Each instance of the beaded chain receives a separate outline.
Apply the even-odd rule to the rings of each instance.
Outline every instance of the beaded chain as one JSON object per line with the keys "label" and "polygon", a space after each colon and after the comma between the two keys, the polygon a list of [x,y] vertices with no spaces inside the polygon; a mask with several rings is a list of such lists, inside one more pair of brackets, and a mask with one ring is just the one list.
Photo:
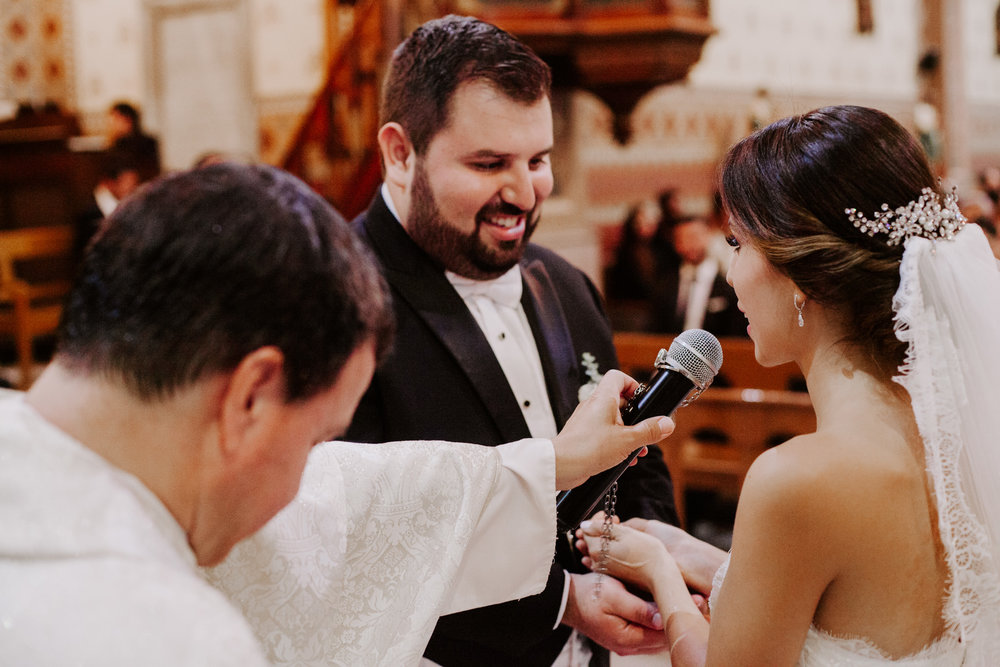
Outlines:
{"label": "beaded chain", "polygon": [[610,486],[604,502],[604,519],[602,529],[601,547],[596,569],[598,576],[593,593],[593,600],[599,600],[603,578],[607,572],[607,562],[610,550],[610,542],[612,538],[613,521],[617,499],[617,481]]}

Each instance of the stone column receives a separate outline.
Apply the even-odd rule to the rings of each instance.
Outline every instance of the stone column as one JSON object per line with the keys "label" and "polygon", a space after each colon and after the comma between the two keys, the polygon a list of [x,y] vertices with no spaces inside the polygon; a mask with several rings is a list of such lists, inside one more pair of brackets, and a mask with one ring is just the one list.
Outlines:
{"label": "stone column", "polygon": [[925,71],[924,91],[923,98],[937,108],[940,114],[940,123],[943,148],[943,158],[941,164],[945,176],[961,190],[967,192],[974,182],[971,163],[970,134],[970,120],[966,89],[966,65],[963,47],[963,14],[965,1],[961,0],[923,0],[923,25],[924,64],[932,53],[937,55],[936,64],[930,71]]}

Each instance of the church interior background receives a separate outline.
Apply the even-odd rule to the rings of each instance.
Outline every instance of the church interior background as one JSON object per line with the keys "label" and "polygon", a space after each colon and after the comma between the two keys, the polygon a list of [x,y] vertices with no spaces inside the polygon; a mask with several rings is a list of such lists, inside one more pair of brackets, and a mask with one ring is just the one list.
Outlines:
{"label": "church interior background", "polygon": [[[624,143],[615,138],[613,113],[600,98],[583,89],[559,92],[554,100],[557,127],[556,196],[549,201],[536,239],[560,251],[600,282],[601,229],[620,222],[630,204],[668,187],[677,189],[682,209],[698,213],[709,208],[716,162],[728,146],[757,123],[829,103],[858,103],[882,108],[916,131],[918,104],[931,100],[938,110],[941,170],[964,188],[983,166],[1000,164],[1000,7],[996,0],[713,0],[706,4],[713,32],[684,80],[651,87],[629,113],[630,133]],[[350,28],[353,6],[317,0],[0,0],[0,119],[12,116],[20,105],[54,105],[75,115],[84,135],[102,134],[105,110],[116,100],[130,100],[143,110],[146,129],[159,137],[166,169],[185,168],[205,150],[225,151],[280,165],[325,78],[332,42]],[[936,86],[919,64],[934,48],[944,55]]]}
{"label": "church interior background", "polygon": [[[599,286],[609,257],[608,239],[634,203],[674,188],[681,213],[707,213],[711,206],[717,162],[731,144],[762,123],[827,104],[859,104],[884,109],[925,140],[939,173],[962,191],[973,187],[979,171],[1000,164],[1000,2],[993,0],[553,0],[519,3],[491,0],[361,0],[347,4],[325,0],[0,0],[0,229],[69,222],[75,194],[63,196],[69,206],[55,206],[61,188],[80,189],[76,177],[48,182],[44,159],[28,169],[30,154],[17,148],[34,129],[17,124],[25,115],[55,113],[71,117],[75,135],[66,140],[67,151],[85,153],[100,145],[108,106],[123,99],[142,109],[145,130],[158,137],[165,170],[189,168],[197,157],[211,150],[284,167],[294,163],[319,187],[342,178],[336,161],[318,154],[308,140],[310,119],[318,116],[339,127],[339,149],[347,155],[373,131],[357,110],[372,114],[371,95],[328,95],[335,61],[346,53],[363,63],[349,73],[366,91],[377,88],[378,59],[372,43],[382,42],[382,54],[421,20],[441,13],[538,6],[517,24],[532,30],[531,17],[577,10],[662,14],[693,12],[704,35],[683,75],[668,84],[650,80],[623,110],[585,86],[557,85],[552,96],[557,144],[553,156],[557,190],[546,203],[536,240],[558,251],[590,275]],[[6,351],[0,347],[0,377],[11,377]],[[363,16],[377,16],[374,27],[362,25]],[[377,162],[367,184],[377,182]]]}

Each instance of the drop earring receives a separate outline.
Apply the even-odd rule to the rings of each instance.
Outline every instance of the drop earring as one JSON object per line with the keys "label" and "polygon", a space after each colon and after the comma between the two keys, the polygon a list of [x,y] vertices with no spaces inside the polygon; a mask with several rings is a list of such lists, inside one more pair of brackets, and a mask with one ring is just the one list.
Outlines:
{"label": "drop earring", "polygon": [[793,295],[793,303],[797,311],[797,323],[800,328],[804,326],[803,309],[806,301],[804,297],[803,297],[801,305],[799,302],[799,296],[797,293]]}

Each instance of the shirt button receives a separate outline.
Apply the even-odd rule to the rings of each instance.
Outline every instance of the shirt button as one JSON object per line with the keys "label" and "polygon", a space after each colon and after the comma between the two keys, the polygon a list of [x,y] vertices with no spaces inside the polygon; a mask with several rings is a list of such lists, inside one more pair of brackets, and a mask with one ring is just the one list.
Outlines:
{"label": "shirt button", "polygon": [[530,400],[526,400],[523,402],[523,406],[526,408],[530,407],[531,403]]}

